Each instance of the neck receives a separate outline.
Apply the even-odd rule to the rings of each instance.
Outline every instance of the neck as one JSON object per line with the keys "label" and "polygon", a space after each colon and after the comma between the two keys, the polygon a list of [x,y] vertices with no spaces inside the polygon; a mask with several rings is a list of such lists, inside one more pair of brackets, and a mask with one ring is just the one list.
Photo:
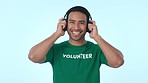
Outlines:
{"label": "neck", "polygon": [[80,46],[85,44],[86,42],[85,38],[84,40],[81,40],[77,41],[69,39],[69,43],[75,46]]}

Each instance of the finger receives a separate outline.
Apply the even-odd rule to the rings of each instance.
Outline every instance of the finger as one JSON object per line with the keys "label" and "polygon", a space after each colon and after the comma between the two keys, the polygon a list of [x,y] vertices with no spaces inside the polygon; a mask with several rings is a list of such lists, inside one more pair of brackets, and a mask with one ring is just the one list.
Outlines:
{"label": "finger", "polygon": [[93,28],[92,29],[92,24],[88,24],[88,28],[91,32]]}
{"label": "finger", "polygon": [[66,25],[66,20],[63,19],[65,18],[61,18],[60,20],[59,18],[59,24],[61,25],[62,24]]}
{"label": "finger", "polygon": [[97,22],[93,21],[93,24],[96,25],[96,23]]}
{"label": "finger", "polygon": [[91,24],[95,24],[97,23],[93,20],[88,20],[91,22],[93,23]]}
{"label": "finger", "polygon": [[60,18],[59,21],[60,22],[64,20],[64,18]]}
{"label": "finger", "polygon": [[67,26],[65,24],[62,24],[62,29],[63,29]]}

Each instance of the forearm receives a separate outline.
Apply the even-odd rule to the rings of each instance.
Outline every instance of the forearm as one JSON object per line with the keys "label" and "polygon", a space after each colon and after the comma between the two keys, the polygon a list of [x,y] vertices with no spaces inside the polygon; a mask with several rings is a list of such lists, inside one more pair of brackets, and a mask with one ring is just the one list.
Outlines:
{"label": "forearm", "polygon": [[30,60],[36,63],[40,63],[44,61],[46,59],[46,55],[47,53],[50,49],[54,43],[59,37],[56,33],[53,33],[51,36],[40,43],[31,48],[31,49],[28,56]]}
{"label": "forearm", "polygon": [[124,62],[122,53],[118,50],[105,41],[102,37],[98,35],[99,36],[95,37],[95,40],[98,44],[102,50],[106,57],[108,62],[109,66],[113,67],[117,67],[121,66]]}

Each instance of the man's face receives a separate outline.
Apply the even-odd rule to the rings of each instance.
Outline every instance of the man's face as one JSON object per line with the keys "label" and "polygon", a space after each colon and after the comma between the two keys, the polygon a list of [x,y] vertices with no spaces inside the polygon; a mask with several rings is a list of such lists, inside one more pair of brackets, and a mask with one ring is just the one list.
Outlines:
{"label": "man's face", "polygon": [[71,12],[68,17],[68,26],[67,30],[71,40],[77,41],[81,40],[85,40],[84,39],[86,33],[87,19],[86,15],[80,12],[74,11],[76,12]]}

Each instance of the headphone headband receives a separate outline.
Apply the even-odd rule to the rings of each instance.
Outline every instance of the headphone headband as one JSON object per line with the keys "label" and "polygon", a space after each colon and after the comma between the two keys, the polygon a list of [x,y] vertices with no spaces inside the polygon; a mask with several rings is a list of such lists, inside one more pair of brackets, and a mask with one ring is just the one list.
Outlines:
{"label": "headphone headband", "polygon": [[78,11],[86,15],[88,19],[87,20],[89,20],[89,19],[92,20],[92,18],[88,10],[85,8],[81,6],[75,6],[71,8],[66,12],[66,13],[64,17],[66,19],[67,19],[69,14],[74,11]]}

